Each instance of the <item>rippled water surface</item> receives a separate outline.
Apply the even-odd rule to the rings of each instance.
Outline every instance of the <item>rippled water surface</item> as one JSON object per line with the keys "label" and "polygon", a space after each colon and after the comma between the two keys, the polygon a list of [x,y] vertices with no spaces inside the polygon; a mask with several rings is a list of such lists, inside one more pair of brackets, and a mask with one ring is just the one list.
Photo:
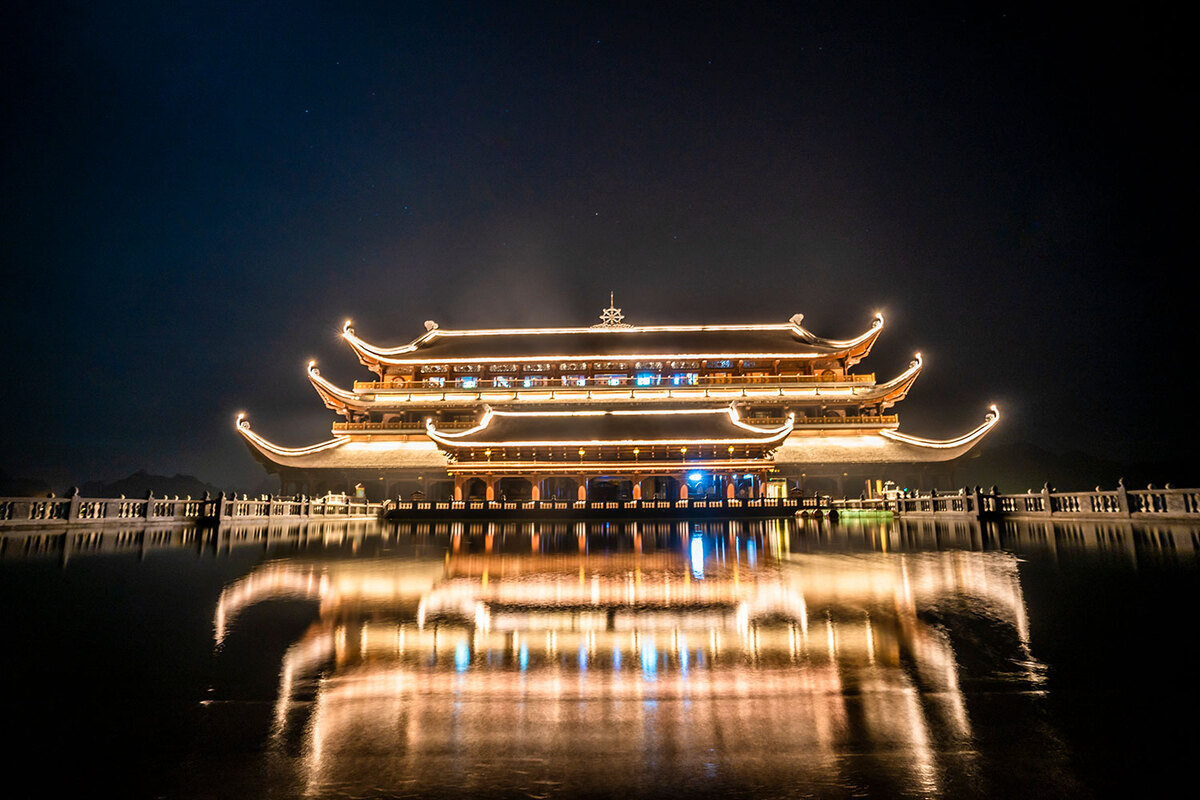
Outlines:
{"label": "rippled water surface", "polygon": [[954,525],[864,519],[834,524],[813,520],[683,523],[326,524],[288,528],[45,531],[0,534],[0,608],[5,624],[5,763],[29,785],[5,796],[59,796],[111,787],[121,796],[205,798],[279,797],[1027,797],[1153,796],[1182,774],[1195,749],[1197,530],[1188,528],[1034,524]]}

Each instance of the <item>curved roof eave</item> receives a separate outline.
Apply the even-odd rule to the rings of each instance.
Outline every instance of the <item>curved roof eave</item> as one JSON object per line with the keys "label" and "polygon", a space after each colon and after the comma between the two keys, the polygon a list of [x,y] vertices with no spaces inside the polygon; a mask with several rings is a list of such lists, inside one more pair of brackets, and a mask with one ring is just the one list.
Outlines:
{"label": "curved roof eave", "polygon": [[914,359],[903,373],[884,383],[875,385],[867,397],[878,400],[885,406],[891,406],[905,398],[912,385],[923,369],[923,358],[919,352],[914,354]]}
{"label": "curved roof eave", "polygon": [[[731,405],[725,408],[709,409],[636,410],[555,412],[525,411],[497,411],[487,406],[478,424],[472,428],[451,432],[437,430],[432,418],[426,418],[426,433],[434,441],[447,447],[480,448],[499,446],[524,447],[542,447],[609,446],[613,445],[636,446],[707,444],[770,444],[784,441],[794,429],[794,414],[789,413],[783,425],[765,429],[742,421],[735,405]],[[484,432],[496,417],[550,418],[584,416],[649,416],[670,414],[701,414],[728,415],[730,422],[737,427],[757,436],[706,438],[651,439],[645,438],[615,439],[569,439],[502,441],[496,440],[470,441],[466,438]]]}
{"label": "curved roof eave", "polygon": [[326,407],[332,410],[343,412],[349,408],[360,410],[365,409],[368,404],[356,393],[342,389],[321,376],[315,361],[310,361],[307,370],[307,375],[314,388],[322,399]]}
{"label": "curved roof eave", "polygon": [[288,448],[277,445],[267,440],[251,430],[250,423],[244,414],[239,413],[236,418],[235,427],[239,434],[259,453],[274,464],[285,466],[289,466],[292,459],[307,456],[338,447],[349,441],[349,437],[341,436],[320,443],[298,448]]}
{"label": "curved roof eave", "polygon": [[949,440],[935,440],[912,436],[895,431],[887,430],[880,431],[880,436],[915,447],[938,450],[946,450],[963,448],[972,445],[989,432],[999,422],[1000,414],[997,406],[992,403],[983,423],[965,435]]}
{"label": "curved roof eave", "polygon": [[[444,330],[431,320],[426,322],[426,332],[406,345],[388,348],[371,344],[357,336],[349,319],[344,323],[342,335],[364,366],[417,364],[429,360],[442,362],[464,360],[444,357],[429,359],[400,357],[417,352],[421,346],[437,338],[452,337],[555,334],[596,334],[619,335],[633,333],[659,333],[713,331],[752,331],[789,330],[802,342],[834,351],[829,353],[798,354],[790,353],[747,353],[753,356],[804,357],[835,356],[843,352],[847,354],[848,365],[856,364],[868,354],[884,325],[883,314],[876,313],[869,329],[855,338],[836,340],[817,336],[802,326],[803,315],[797,313],[785,324],[620,326],[611,328],[595,327],[526,328]],[[493,356],[474,356],[467,361],[496,360],[532,360],[549,357],[542,355],[522,356],[497,355]],[[720,357],[730,353],[680,353],[676,356]],[[580,353],[575,355],[592,359],[613,358],[613,354],[592,354]],[[632,354],[627,357],[651,357],[662,354]]]}

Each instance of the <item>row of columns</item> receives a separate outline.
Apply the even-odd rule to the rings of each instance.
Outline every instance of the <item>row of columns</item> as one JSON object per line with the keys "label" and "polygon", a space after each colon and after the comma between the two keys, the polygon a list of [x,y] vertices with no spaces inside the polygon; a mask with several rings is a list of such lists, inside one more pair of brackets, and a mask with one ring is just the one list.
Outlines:
{"label": "row of columns", "polygon": [[[537,501],[541,499],[541,485],[543,481],[558,478],[569,478],[577,484],[577,499],[583,501],[588,499],[588,475],[578,474],[546,475],[536,479],[530,476],[505,474],[497,475],[467,475],[459,474],[454,476],[454,500],[460,501],[465,499],[465,486],[472,480],[479,479],[485,483],[485,500],[492,501],[498,499],[500,481],[509,478],[523,478],[531,483],[531,499]],[[612,476],[612,481],[632,481],[632,500],[642,500],[642,483],[649,478],[671,478],[675,480],[681,501],[688,499],[689,490],[687,477],[689,473],[650,474],[623,476]],[[736,474],[705,473],[710,476],[724,479],[725,486],[724,496],[729,500],[736,497]],[[763,480],[760,475],[752,474],[752,497],[762,497]],[[609,476],[590,476],[591,480]]]}

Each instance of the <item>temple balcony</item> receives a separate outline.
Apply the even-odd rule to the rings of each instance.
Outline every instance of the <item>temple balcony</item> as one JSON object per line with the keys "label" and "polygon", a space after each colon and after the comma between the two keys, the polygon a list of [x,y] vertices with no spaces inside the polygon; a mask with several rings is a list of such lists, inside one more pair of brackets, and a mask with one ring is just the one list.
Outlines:
{"label": "temple balcony", "polygon": [[[334,433],[357,432],[373,432],[424,433],[426,428],[425,421],[379,422],[334,422],[331,429]],[[441,429],[466,429],[476,426],[477,422],[470,420],[462,421],[443,421],[438,423]]]}
{"label": "temple balcony", "polygon": [[428,381],[407,382],[399,381],[354,381],[354,391],[359,392],[435,393],[480,390],[520,391],[525,390],[577,389],[650,388],[722,387],[803,386],[834,384],[874,384],[875,373],[841,375],[801,375],[795,374],[754,376],[748,375],[697,376],[677,382],[672,380],[673,375],[663,374],[653,383],[641,383],[633,376],[616,379],[610,376],[600,377],[583,377],[564,386],[559,376],[536,376],[536,380],[544,382],[523,386],[523,378],[510,377],[506,379],[488,378],[473,379],[471,386],[456,385],[452,379],[440,386]]}
{"label": "temple balcony", "polygon": [[[796,428],[823,426],[889,426],[898,425],[898,415],[849,415],[845,416],[831,415],[829,416],[805,417],[797,416],[793,423]],[[745,422],[764,427],[783,424],[786,420],[781,417],[746,417]]]}
{"label": "temple balcony", "polygon": [[[810,427],[840,427],[893,426],[898,424],[898,415],[862,415],[844,416],[832,415],[816,417],[797,417],[794,421],[795,428]],[[332,425],[332,432],[339,433],[369,432],[376,433],[386,432],[401,433],[425,433],[425,421],[403,421],[401,422],[337,422]],[[764,427],[784,425],[787,421],[785,417],[755,417],[746,419],[747,422]],[[438,428],[444,430],[461,430],[474,427],[478,423],[470,420],[438,422]]]}
{"label": "temple balcony", "polygon": [[804,400],[853,401],[863,393],[873,390],[874,375],[854,376],[858,381],[799,381],[747,382],[715,384],[639,386],[631,385],[616,386],[608,385],[572,386],[552,385],[504,389],[490,386],[393,388],[362,391],[362,386],[371,384],[355,383],[361,402],[390,407],[408,403],[425,404],[473,405],[479,403],[524,403],[653,401],[682,399],[691,401],[718,400],[726,403],[743,399],[752,400],[791,399]]}

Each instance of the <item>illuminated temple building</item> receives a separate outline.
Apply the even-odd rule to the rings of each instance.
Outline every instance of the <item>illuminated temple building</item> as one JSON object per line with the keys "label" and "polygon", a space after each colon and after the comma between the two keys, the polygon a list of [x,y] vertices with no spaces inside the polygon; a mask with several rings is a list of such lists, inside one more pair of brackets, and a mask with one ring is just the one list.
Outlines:
{"label": "illuminated temple building", "polygon": [[375,378],[344,389],[328,381],[311,362],[308,377],[327,407],[345,418],[332,424],[332,439],[306,447],[280,447],[261,437],[240,414],[236,426],[259,462],[281,478],[283,490],[313,494],[362,488],[371,499],[420,494],[431,500],[518,500],[565,499],[620,500],[779,496],[800,492],[856,495],[888,478],[903,486],[951,485],[953,468],[999,420],[994,405],[981,425],[957,439],[930,440],[901,433],[891,408],[905,397],[923,367],[919,353],[906,370],[885,382],[850,370],[868,355],[884,324],[879,314],[865,332],[846,340],[825,339],[804,328],[802,314],[782,323],[729,325],[629,325],[611,304],[592,327],[447,330],[428,320],[423,334],[404,346],[383,347],[363,341],[347,321],[342,336]]}

